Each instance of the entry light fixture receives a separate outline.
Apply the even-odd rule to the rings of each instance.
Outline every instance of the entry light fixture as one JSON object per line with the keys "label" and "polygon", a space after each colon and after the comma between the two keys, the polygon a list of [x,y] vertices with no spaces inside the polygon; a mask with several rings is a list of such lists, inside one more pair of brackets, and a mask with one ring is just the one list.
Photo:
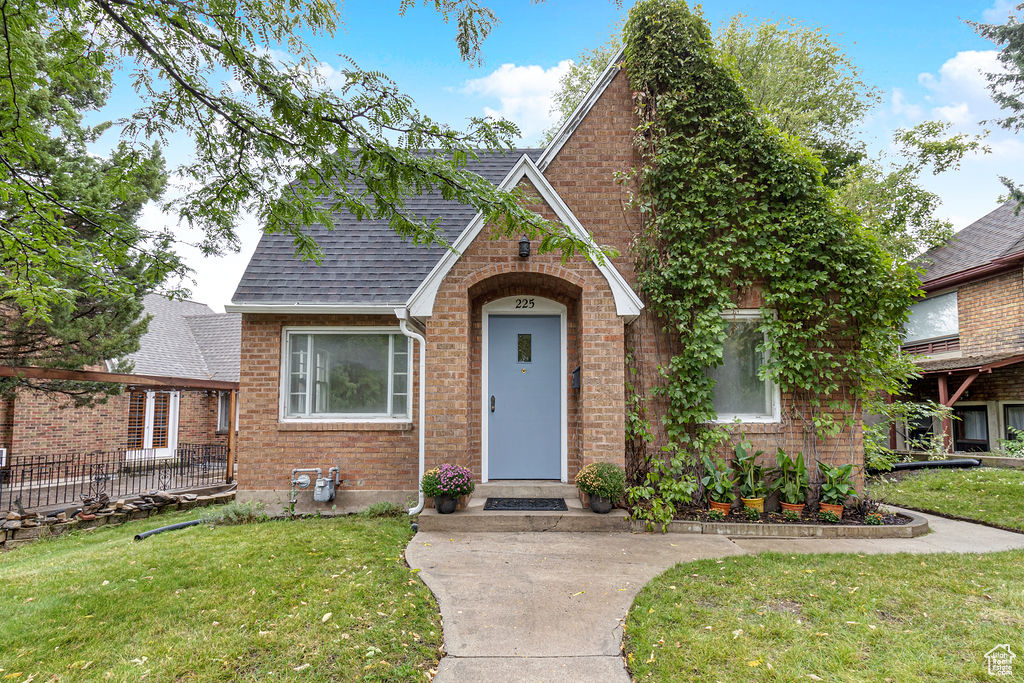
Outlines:
{"label": "entry light fixture", "polygon": [[525,235],[523,235],[518,244],[519,248],[519,256],[522,258],[526,258],[530,256],[530,242],[529,238]]}

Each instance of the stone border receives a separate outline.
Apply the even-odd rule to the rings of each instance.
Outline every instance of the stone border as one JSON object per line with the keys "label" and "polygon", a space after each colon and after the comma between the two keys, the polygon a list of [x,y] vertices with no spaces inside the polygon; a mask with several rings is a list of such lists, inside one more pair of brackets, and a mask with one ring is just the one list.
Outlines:
{"label": "stone border", "polygon": [[1024,469],[1024,458],[1016,458],[999,456],[979,455],[972,454],[969,456],[981,461],[981,466],[985,467],[1015,469]]}
{"label": "stone border", "polygon": [[226,491],[217,491],[204,495],[185,492],[174,494],[163,492],[156,494],[123,499],[100,511],[87,520],[76,517],[29,515],[16,519],[8,519],[0,524],[0,551],[9,550],[43,538],[60,536],[74,530],[88,530],[108,525],[117,526],[133,520],[143,519],[163,513],[227,503],[235,499],[234,488]]}
{"label": "stone border", "polygon": [[[924,517],[909,512],[900,514],[911,518],[908,524],[871,526],[867,525],[793,524],[766,524],[677,520],[670,523],[667,532],[672,533],[707,534],[726,536],[732,538],[807,538],[836,539],[849,538],[856,539],[911,538],[923,535],[929,531],[929,525]],[[631,528],[635,531],[646,531],[642,522],[634,521]]]}

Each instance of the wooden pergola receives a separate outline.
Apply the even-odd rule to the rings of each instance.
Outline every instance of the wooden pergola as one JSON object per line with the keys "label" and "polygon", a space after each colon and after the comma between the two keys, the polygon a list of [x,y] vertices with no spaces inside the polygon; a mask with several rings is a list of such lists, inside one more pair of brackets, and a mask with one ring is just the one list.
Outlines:
{"label": "wooden pergola", "polygon": [[86,370],[75,370],[21,366],[0,366],[0,377],[8,377],[57,381],[71,381],[121,384],[130,388],[139,388],[168,391],[177,390],[229,391],[228,424],[228,450],[226,474],[226,483],[232,483],[237,446],[236,425],[237,395],[239,382],[217,380],[116,373]]}
{"label": "wooden pergola", "polygon": [[[984,373],[990,373],[996,369],[1024,362],[1024,355],[1003,355],[1005,356],[971,357],[922,363],[923,375],[928,376],[935,376],[937,380],[939,403],[948,408],[952,408],[977,378]],[[953,442],[951,418],[947,415],[942,419],[943,443],[944,449],[948,452],[952,448]],[[951,394],[949,380],[955,375],[965,375]]]}

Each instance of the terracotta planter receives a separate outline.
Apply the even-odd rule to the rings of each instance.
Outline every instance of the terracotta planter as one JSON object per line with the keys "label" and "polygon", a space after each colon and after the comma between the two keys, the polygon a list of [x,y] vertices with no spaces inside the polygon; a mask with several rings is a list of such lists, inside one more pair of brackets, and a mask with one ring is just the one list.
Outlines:
{"label": "terracotta planter", "polygon": [[741,498],[742,503],[745,507],[753,509],[759,512],[759,513],[763,513],[764,509],[764,498],[763,497],[759,498]]}
{"label": "terracotta planter", "polygon": [[721,512],[726,515],[730,514],[732,504],[728,502],[721,502],[712,500],[708,500],[710,510],[717,510]]}
{"label": "terracotta planter", "polygon": [[805,507],[805,504],[793,504],[780,501],[780,503],[782,510],[787,511],[793,512],[801,516]]}
{"label": "terracotta planter", "polygon": [[844,508],[844,505],[838,505],[825,503],[821,502],[820,505],[821,511],[826,512],[824,511],[830,512],[834,514],[841,520]]}

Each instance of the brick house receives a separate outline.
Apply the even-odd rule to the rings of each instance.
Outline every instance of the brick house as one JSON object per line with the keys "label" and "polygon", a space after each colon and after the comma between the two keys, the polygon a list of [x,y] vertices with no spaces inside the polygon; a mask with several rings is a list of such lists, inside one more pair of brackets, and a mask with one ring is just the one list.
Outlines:
{"label": "brick house", "polygon": [[[321,264],[296,260],[289,236],[264,234],[227,309],[242,314],[240,391],[246,396],[240,415],[238,484],[240,499],[260,499],[273,508],[287,504],[293,468],[339,468],[340,495],[333,505],[348,510],[381,498],[401,503],[417,496],[419,469],[450,461],[471,468],[478,481],[540,479],[570,482],[584,464],[603,461],[629,466],[642,456],[626,444],[626,373],[645,396],[660,380],[658,365],[669,359],[673,346],[636,292],[632,240],[641,223],[616,175],[638,164],[631,137],[635,121],[630,83],[614,60],[547,148],[483,154],[469,168],[505,188],[523,186],[540,201],[532,208],[601,245],[614,246],[621,255],[598,264],[581,256],[563,264],[559,254],[536,254],[536,246],[513,239],[494,239],[473,210],[429,195],[408,199],[405,208],[415,215],[441,218],[441,230],[455,250],[414,246],[399,239],[386,224],[335,212],[333,230],[318,225],[306,228],[324,250]],[[802,451],[809,436],[785,411],[797,399],[757,378],[760,293],[751,290],[736,304],[715,397],[722,423],[742,420],[745,433],[772,458],[776,447]],[[862,462],[860,419],[845,433],[818,447],[822,460]],[[655,418],[654,450],[665,441]],[[302,509],[310,503],[307,492],[297,503]]]}
{"label": "brick house", "polygon": [[[19,389],[13,398],[0,400],[0,452],[7,461],[70,454],[121,451],[149,456],[172,453],[180,444],[227,445],[228,391],[207,390],[130,390],[91,407],[74,407],[68,399],[44,392]],[[217,314],[204,304],[187,301],[174,301],[153,293],[144,298],[145,313],[151,316],[148,331],[141,337],[139,350],[129,356],[136,374],[180,379],[237,381],[240,317],[236,314]]]}
{"label": "brick house", "polygon": [[914,382],[910,392],[914,399],[935,401],[952,408],[953,420],[926,419],[895,436],[897,449],[911,448],[907,437],[919,443],[935,435],[942,435],[946,450],[958,452],[981,452],[999,449],[999,441],[1010,437],[1012,429],[1024,429],[1024,216],[1015,214],[1015,202],[1007,202],[957,233],[948,243],[923,254],[925,299],[914,305],[907,328],[905,351],[923,355],[919,365],[924,376]]}

